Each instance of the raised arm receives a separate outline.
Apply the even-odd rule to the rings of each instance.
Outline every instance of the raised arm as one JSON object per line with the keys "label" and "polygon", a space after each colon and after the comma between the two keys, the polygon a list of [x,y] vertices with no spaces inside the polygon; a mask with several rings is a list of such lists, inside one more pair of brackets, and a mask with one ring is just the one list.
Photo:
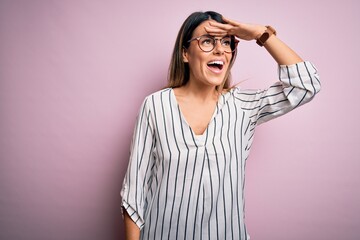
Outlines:
{"label": "raised arm", "polygon": [[[233,35],[240,39],[248,41],[255,40],[259,38],[263,34],[267,28],[265,26],[253,24],[241,23],[222,17],[226,24],[222,24],[214,21],[210,22],[210,27],[206,27],[206,30],[209,34],[217,36]],[[274,33],[267,40],[264,45],[265,48],[279,65],[289,65],[297,63],[303,61],[300,56],[279,39]]]}
{"label": "raised arm", "polygon": [[[315,95],[320,91],[320,83],[318,74],[316,68],[309,62],[304,62],[301,57],[284,43],[274,34],[270,35],[263,45],[263,46],[270,54],[279,65],[279,78],[280,82],[277,82],[267,89],[263,90],[246,90],[238,89],[234,94],[241,104],[242,108],[247,111],[251,112],[252,120],[254,123],[259,124],[268,121],[284,114],[312,100]],[[240,39],[248,41],[254,40],[258,40],[261,35],[268,29],[266,26],[251,24],[240,23],[223,17],[225,24],[219,23],[215,21],[211,21],[209,26],[204,29],[211,35],[222,37],[228,35],[233,35]]]}

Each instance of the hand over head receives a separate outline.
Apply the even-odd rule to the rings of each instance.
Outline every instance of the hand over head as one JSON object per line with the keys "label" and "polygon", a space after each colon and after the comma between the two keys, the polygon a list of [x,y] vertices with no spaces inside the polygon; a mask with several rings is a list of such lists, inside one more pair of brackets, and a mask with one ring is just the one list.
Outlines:
{"label": "hand over head", "polygon": [[225,24],[214,21],[210,21],[209,24],[211,26],[205,27],[206,32],[214,36],[220,36],[222,37],[228,35],[233,35],[243,40],[253,40],[255,39],[263,33],[266,28],[264,26],[252,24],[240,23],[230,19],[223,17],[223,19],[226,23]]}

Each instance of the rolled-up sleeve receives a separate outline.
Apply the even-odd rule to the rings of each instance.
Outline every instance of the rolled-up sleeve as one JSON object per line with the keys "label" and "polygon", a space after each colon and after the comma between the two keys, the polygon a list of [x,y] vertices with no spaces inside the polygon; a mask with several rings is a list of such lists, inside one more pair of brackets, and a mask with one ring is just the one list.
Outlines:
{"label": "rolled-up sleeve", "polygon": [[279,81],[275,83],[267,89],[262,91],[240,90],[236,93],[236,97],[242,101],[243,105],[243,109],[251,111],[252,116],[257,125],[265,122],[280,116],[312,100],[319,91],[321,86],[317,70],[311,62],[306,61],[291,65],[279,65]]}

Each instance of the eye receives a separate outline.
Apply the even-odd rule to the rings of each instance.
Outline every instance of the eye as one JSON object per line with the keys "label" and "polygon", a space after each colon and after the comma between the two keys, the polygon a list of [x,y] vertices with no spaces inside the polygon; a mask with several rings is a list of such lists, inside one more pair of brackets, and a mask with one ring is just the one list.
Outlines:
{"label": "eye", "polygon": [[201,42],[200,40],[201,45],[208,46],[208,45],[212,45],[213,43],[213,39],[206,37],[205,38],[201,38]]}
{"label": "eye", "polygon": [[223,39],[222,40],[222,45],[225,46],[231,46],[231,41],[232,43],[231,38],[225,38]]}

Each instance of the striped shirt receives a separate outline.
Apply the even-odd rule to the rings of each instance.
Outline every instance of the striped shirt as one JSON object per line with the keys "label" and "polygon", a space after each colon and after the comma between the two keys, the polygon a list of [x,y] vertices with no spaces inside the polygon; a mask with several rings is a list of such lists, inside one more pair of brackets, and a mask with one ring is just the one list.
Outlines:
{"label": "striped shirt", "polygon": [[284,114],[297,107],[311,100],[320,89],[320,84],[316,68],[309,62],[302,62],[297,64],[279,67],[279,81],[263,91],[245,90],[234,88],[220,96],[213,116],[205,132],[201,135],[195,135],[180,110],[173,89],[168,88],[149,95],[144,101],[139,112],[132,142],[130,161],[121,192],[122,200],[122,205],[141,230],[141,239],[154,240],[226,239],[241,240],[249,239],[244,220],[244,199],[245,167],[254,137],[255,127],[262,123]]}

